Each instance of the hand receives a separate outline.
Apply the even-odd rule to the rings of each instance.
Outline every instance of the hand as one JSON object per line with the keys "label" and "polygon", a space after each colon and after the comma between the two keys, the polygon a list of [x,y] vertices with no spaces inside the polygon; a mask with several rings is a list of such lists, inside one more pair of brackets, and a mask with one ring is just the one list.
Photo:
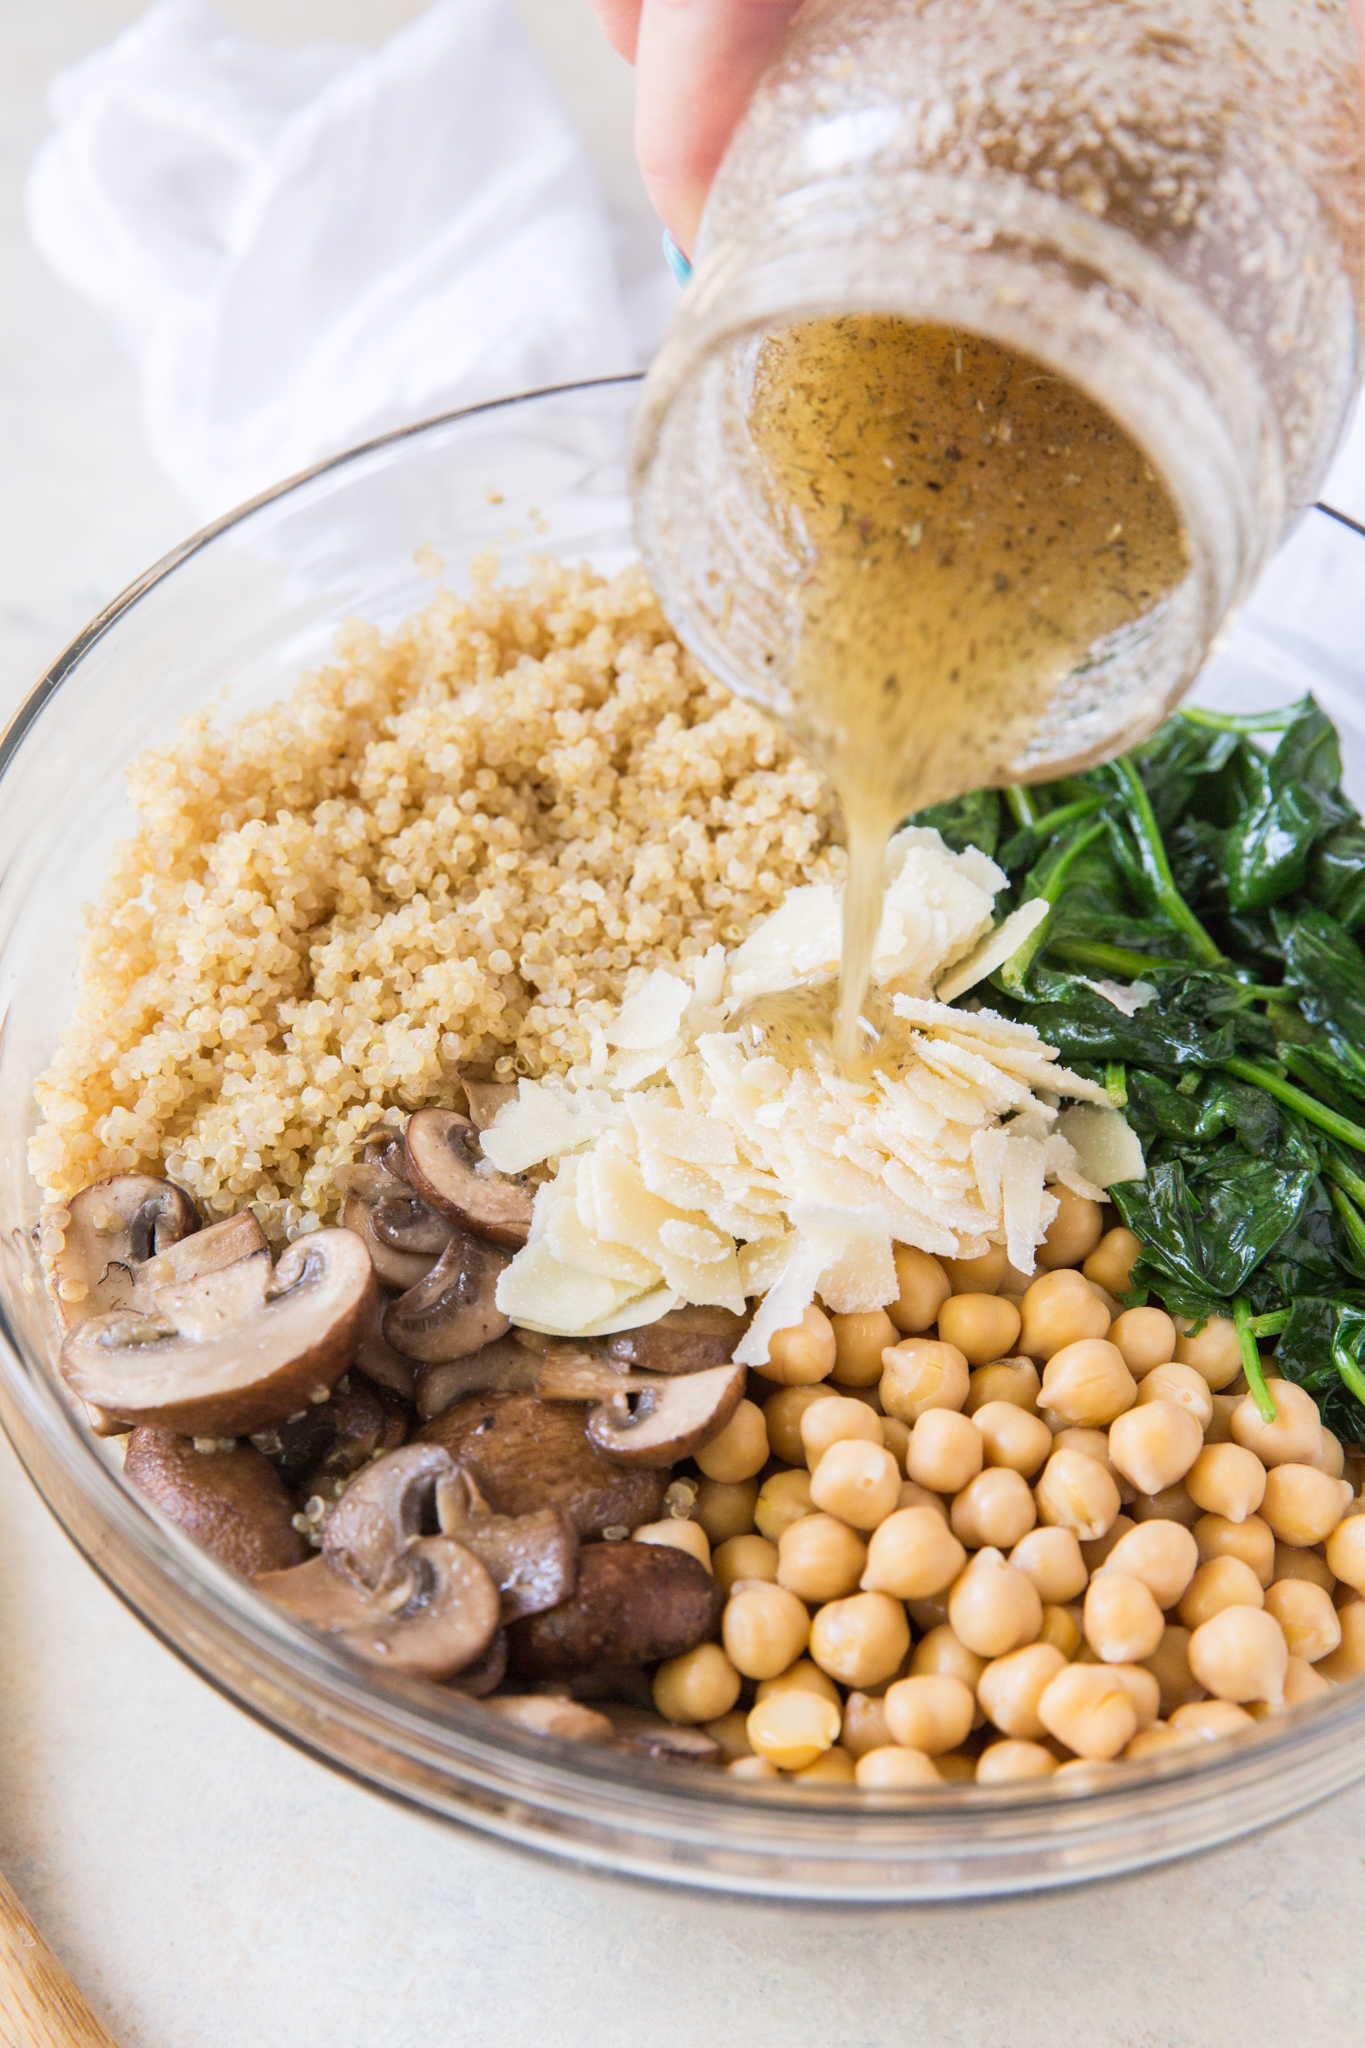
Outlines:
{"label": "hand", "polygon": [[721,157],[759,79],[778,48],[802,0],[592,0],[599,21],[616,50],[637,66],[636,148],[649,195],[678,246],[690,255],[702,208]]}

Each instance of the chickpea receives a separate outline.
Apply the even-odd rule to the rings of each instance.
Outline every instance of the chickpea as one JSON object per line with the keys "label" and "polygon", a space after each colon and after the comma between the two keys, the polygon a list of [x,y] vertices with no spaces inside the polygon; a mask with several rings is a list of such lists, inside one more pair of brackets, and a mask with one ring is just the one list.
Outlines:
{"label": "chickpea", "polygon": [[855,1766],[855,1782],[865,1789],[895,1789],[939,1784],[943,1782],[942,1774],[931,1758],[919,1751],[894,1745],[865,1752]]}
{"label": "chickpea", "polygon": [[1054,1451],[1035,1486],[1035,1499],[1041,1523],[1069,1529],[1081,1540],[1092,1540],[1106,1533],[1118,1516],[1120,1504],[1117,1486],[1106,1470],[1092,1458],[1073,1450]]}
{"label": "chickpea", "polygon": [[1237,1377],[1243,1366],[1240,1343],[1235,1325],[1228,1318],[1210,1317],[1197,1334],[1191,1334],[1192,1325],[1189,1319],[1177,1317],[1175,1321],[1177,1333],[1175,1356],[1177,1362],[1193,1366],[1205,1379],[1211,1391],[1219,1391]]}
{"label": "chickpea", "polygon": [[1126,1514],[1120,1513],[1105,1535],[1097,1539],[1088,1540],[1080,1545],[1082,1558],[1088,1573],[1092,1575],[1106,1564],[1113,1550],[1127,1533],[1136,1526]]}
{"label": "chickpea", "polygon": [[1181,1731],[1171,1728],[1166,1722],[1158,1720],[1145,1730],[1141,1730],[1124,1749],[1123,1755],[1126,1760],[1138,1761],[1169,1750],[1193,1747],[1198,1738],[1190,1731]]}
{"label": "chickpea", "polygon": [[1036,1639],[1042,1621],[1042,1603],[1030,1579],[1009,1564],[998,1548],[988,1547],[977,1551],[954,1583],[949,1594],[949,1623],[963,1645],[982,1657],[997,1657]]}
{"label": "chickpea", "polygon": [[1249,1515],[1244,1522],[1236,1523],[1216,1514],[1204,1514],[1196,1524],[1193,1531],[1202,1564],[1222,1555],[1238,1558],[1254,1572],[1263,1589],[1269,1586],[1275,1576],[1275,1545],[1273,1533],[1259,1515]]}
{"label": "chickpea", "polygon": [[775,1694],[795,1690],[812,1691],[842,1708],[842,1698],[836,1683],[807,1656],[799,1659],[778,1676],[762,1680],[756,1687],[755,1702],[761,1701]]}
{"label": "chickpea", "polygon": [[1292,1547],[1307,1548],[1322,1542],[1336,1529],[1351,1498],[1349,1486],[1304,1463],[1280,1463],[1268,1472],[1261,1513],[1279,1541]]}
{"label": "chickpea", "polygon": [[757,1495],[753,1518],[761,1534],[770,1541],[780,1543],[783,1533],[797,1522],[815,1512],[811,1488],[811,1475],[803,1470],[789,1470],[773,1474],[765,1481],[761,1492]]}
{"label": "chickpea", "polygon": [[1128,1503],[1133,1521],[1141,1523],[1152,1520],[1174,1520],[1192,1529],[1199,1518],[1199,1508],[1189,1495],[1182,1480],[1153,1494],[1135,1493],[1132,1501]]}
{"label": "chickpea", "polygon": [[1232,1606],[1248,1606],[1259,1610],[1264,1605],[1264,1591],[1254,1571],[1238,1558],[1224,1553],[1198,1568],[1179,1604],[1178,1611],[1181,1622],[1192,1630],[1196,1630],[1217,1614]]}
{"label": "chickpea", "polygon": [[1081,1274],[1069,1269],[1045,1273],[1031,1284],[1024,1295],[1021,1309],[1022,1325],[1019,1348],[1024,1355],[1043,1362],[1071,1344],[1089,1339],[1104,1339],[1112,1320]]}
{"label": "chickpea", "polygon": [[1286,1672],[1283,1701],[1278,1706],[1262,1701],[1250,1702],[1246,1711],[1257,1721],[1272,1718],[1289,1708],[1316,1699],[1327,1697],[1333,1689],[1331,1682],[1322,1676],[1315,1667],[1302,1657],[1291,1654]]}
{"label": "chickpea", "polygon": [[764,1377],[784,1385],[804,1385],[826,1380],[836,1361],[836,1346],[833,1328],[823,1310],[813,1304],[805,1310],[800,1324],[774,1332],[769,1341],[769,1358],[755,1369]]}
{"label": "chickpea", "polygon": [[1357,1592],[1365,1592],[1365,1514],[1354,1514],[1343,1519],[1327,1539],[1325,1549],[1327,1565],[1336,1578]]}
{"label": "chickpea", "polygon": [[805,1601],[822,1602],[847,1596],[855,1591],[867,1562],[867,1548],[858,1535],[844,1521],[826,1513],[814,1513],[791,1524],[779,1538],[778,1584]]}
{"label": "chickpea", "polygon": [[1151,1496],[1184,1479],[1203,1448],[1202,1428],[1197,1418],[1185,1408],[1165,1399],[1154,1399],[1118,1418],[1110,1427],[1110,1455],[1117,1469],[1142,1493]]}
{"label": "chickpea", "polygon": [[974,1421],[953,1410],[933,1409],[920,1416],[911,1433],[905,1467],[908,1479],[935,1492],[955,1494],[981,1471],[985,1453],[982,1436]]}
{"label": "chickpea", "polygon": [[1081,1595],[1087,1582],[1088,1572],[1075,1533],[1060,1526],[1032,1529],[1016,1543],[1009,1554],[1009,1562],[1031,1580],[1045,1605],[1064,1603]]}
{"label": "chickpea", "polygon": [[811,1623],[810,1654],[819,1667],[846,1685],[863,1688],[883,1682],[897,1671],[910,1648],[910,1631],[903,1605],[882,1592],[861,1592],[844,1599],[830,1601],[819,1608]]}
{"label": "chickpea", "polygon": [[1018,1473],[1006,1467],[993,1467],[978,1474],[953,1499],[950,1519],[953,1532],[969,1548],[995,1547],[1007,1551],[1034,1527],[1038,1515],[1028,1482]]}
{"label": "chickpea", "polygon": [[1191,1734],[1201,1740],[1214,1741],[1226,1736],[1244,1732],[1255,1725],[1253,1717],[1242,1707],[1222,1699],[1204,1699],[1178,1708],[1170,1717],[1170,1725],[1181,1733]]}
{"label": "chickpea", "polygon": [[1269,1378],[1266,1385],[1277,1409],[1274,1423],[1263,1422],[1253,1396],[1245,1395],[1232,1413],[1231,1430],[1233,1441],[1256,1454],[1268,1469],[1284,1463],[1307,1462],[1320,1453],[1322,1426],[1315,1402],[1303,1388],[1281,1378]]}
{"label": "chickpea", "polygon": [[1232,1442],[1205,1446],[1185,1477],[1185,1485],[1192,1499],[1203,1509],[1232,1522],[1241,1523],[1260,1509],[1266,1488],[1266,1470],[1254,1453]]}
{"label": "chickpea", "polygon": [[665,1720],[678,1725],[692,1725],[717,1719],[733,1709],[741,1687],[741,1675],[719,1644],[704,1642],[659,1665],[652,1683],[654,1705]]}
{"label": "chickpea", "polygon": [[948,1618],[947,1591],[937,1595],[915,1598],[906,1602],[911,1621],[915,1629],[925,1634],[946,1623]]}
{"label": "chickpea", "polygon": [[1044,1369],[1040,1400],[1043,1407],[1059,1414],[1068,1423],[1092,1427],[1107,1425],[1133,1406],[1138,1388],[1117,1347],[1103,1338],[1086,1338],[1064,1346],[1052,1354]]}
{"label": "chickpea", "polygon": [[1095,1248],[1084,1260],[1081,1267],[1084,1277],[1100,1284],[1112,1294],[1120,1295],[1130,1290],[1132,1270],[1141,1252],[1141,1243],[1134,1233],[1121,1225],[1104,1233]]}
{"label": "chickpea", "polygon": [[817,1783],[850,1784],[855,1783],[855,1766],[853,1757],[845,1748],[835,1745],[812,1763],[791,1774],[791,1783]]}
{"label": "chickpea", "polygon": [[1249,1700],[1264,1699],[1275,1705],[1282,1702],[1289,1653],[1284,1634],[1274,1616],[1254,1606],[1228,1606],[1193,1630],[1189,1646],[1190,1670],[1215,1697],[1241,1704]]}
{"label": "chickpea", "polygon": [[836,1359],[830,1377],[836,1384],[854,1387],[874,1386],[880,1379],[883,1371],[881,1354],[883,1350],[896,1344],[899,1330],[884,1310],[860,1313],[836,1314],[830,1317],[835,1337]]}
{"label": "chickpea", "polygon": [[1290,1579],[1274,1582],[1265,1593],[1265,1609],[1280,1623],[1291,1655],[1313,1663],[1337,1649],[1341,1641],[1341,1626],[1337,1611],[1325,1590],[1307,1581]]}
{"label": "chickpea", "polygon": [[1168,1718],[1175,1709],[1203,1697],[1204,1689],[1190,1670],[1188,1652],[1191,1631],[1179,1624],[1168,1624],[1155,1651],[1141,1660],[1142,1666],[1157,1680],[1160,1712]]}
{"label": "chickpea", "polygon": [[978,1683],[977,1696],[989,1720],[1007,1736],[1036,1739],[1046,1731],[1038,1714],[1038,1704],[1045,1689],[1068,1661],[1057,1647],[1038,1641],[988,1663]]}
{"label": "chickpea", "polygon": [[739,1758],[747,1758],[753,1755],[747,1732],[747,1714],[745,1710],[737,1708],[704,1725],[705,1731],[719,1744],[722,1763],[727,1765]]}
{"label": "chickpea", "polygon": [[904,1473],[906,1467],[911,1431],[910,1426],[900,1418],[882,1414],[881,1419],[884,1443],[895,1459],[899,1470]]}
{"label": "chickpea", "polygon": [[842,1739],[844,1745],[855,1761],[871,1750],[892,1745],[894,1740],[886,1719],[884,1697],[873,1697],[862,1691],[855,1690],[848,1695],[844,1705]]}
{"label": "chickpea", "polygon": [[1109,1332],[1109,1339],[1120,1351],[1133,1377],[1139,1381],[1150,1371],[1175,1359],[1176,1331],[1172,1318],[1163,1310],[1145,1306],[1124,1311],[1116,1318]]}
{"label": "chickpea", "polygon": [[992,1245],[986,1253],[974,1258],[942,1258],[939,1262],[947,1276],[954,1294],[978,1293],[992,1295],[997,1293],[1011,1272],[1008,1253],[1006,1247]]}
{"label": "chickpea", "polygon": [[1337,1609],[1342,1635],[1340,1645],[1317,1663],[1316,1667],[1321,1674],[1336,1684],[1365,1673],[1365,1600],[1355,1599]]}
{"label": "chickpea", "polygon": [[1048,1603],[1043,1607],[1043,1621],[1038,1640],[1058,1649],[1067,1661],[1072,1661],[1085,1646],[1081,1624],[1081,1607],[1079,1603],[1062,1604]]}
{"label": "chickpea", "polygon": [[1162,1612],[1146,1583],[1124,1572],[1107,1567],[1092,1577],[1084,1601],[1084,1632],[1087,1641],[1104,1663],[1127,1664],[1154,1653],[1160,1642],[1164,1626]]}
{"label": "chickpea", "polygon": [[885,1412],[913,1425],[923,1413],[936,1409],[962,1410],[968,1390],[969,1374],[966,1359],[955,1346],[923,1338],[908,1338],[883,1353],[884,1372],[878,1389]]}
{"label": "chickpea", "polygon": [[1070,1664],[1060,1671],[1044,1690],[1038,1702],[1038,1714],[1044,1728],[1062,1744],[1088,1761],[1106,1761],[1118,1755],[1137,1732],[1138,1716],[1125,1685],[1106,1665]]}
{"label": "chickpea", "polygon": [[722,1617],[722,1644],[731,1662],[744,1677],[760,1679],[776,1676],[787,1669],[806,1649],[811,1624],[805,1606],[795,1595],[778,1585],[743,1581],[732,1590]]}
{"label": "chickpea", "polygon": [[838,1706],[810,1691],[793,1690],[770,1697],[754,1706],[747,1718],[747,1731],[755,1753],[768,1759],[780,1769],[794,1771],[812,1763],[838,1740],[842,1715]]}
{"label": "chickpea", "polygon": [[1113,1675],[1122,1682],[1137,1715],[1139,1733],[1154,1724],[1158,1716],[1160,1697],[1160,1688],[1156,1677],[1141,1664],[1117,1663],[1108,1666]]}
{"label": "chickpea", "polygon": [[966,1556],[963,1546],[935,1510],[917,1506],[897,1510],[877,1527],[869,1541],[865,1568],[860,1583],[862,1590],[881,1592],[903,1600],[919,1601],[945,1591],[965,1566]]}
{"label": "chickpea", "polygon": [[743,1399],[722,1431],[693,1454],[696,1464],[705,1476],[719,1482],[733,1484],[749,1479],[760,1473],[769,1456],[769,1444],[764,1411],[751,1401]]}
{"label": "chickpea", "polygon": [[976,1716],[976,1701],[972,1691],[961,1679],[947,1674],[925,1674],[900,1679],[888,1687],[883,1703],[885,1719],[895,1743],[936,1757],[957,1748],[970,1733]]}
{"label": "chickpea", "polygon": [[762,1410],[771,1454],[788,1465],[801,1466],[806,1465],[806,1451],[802,1433],[802,1421],[807,1410],[817,1404],[834,1398],[827,1384],[785,1387],[769,1397]]}
{"label": "chickpea", "polygon": [[1133,1526],[1111,1550],[1107,1567],[1143,1581],[1161,1610],[1173,1608],[1189,1587],[1200,1562],[1199,1546],[1192,1533],[1178,1523],[1159,1520]]}
{"label": "chickpea", "polygon": [[1010,1469],[1029,1478],[1040,1469],[1053,1448],[1052,1434],[1047,1424],[1039,1417],[1012,1403],[998,1400],[983,1404],[972,1413],[971,1420],[980,1433],[986,1466]]}
{"label": "chickpea", "polygon": [[986,1405],[1003,1401],[1036,1416],[1041,1382],[1037,1368],[1031,1360],[1017,1357],[997,1361],[970,1373],[968,1394],[963,1411],[973,1417]]}
{"label": "chickpea", "polygon": [[1232,1415],[1243,1397],[1242,1392],[1216,1392],[1211,1395],[1213,1410],[1211,1419],[1205,1429],[1205,1442],[1207,1446],[1232,1442],[1231,1423]]}
{"label": "chickpea", "polygon": [[729,1539],[718,1547],[713,1555],[712,1568],[717,1582],[727,1594],[738,1581],[749,1580],[776,1583],[778,1554],[777,1544],[757,1535],[746,1535]]}
{"label": "chickpea", "polygon": [[1311,1463],[1330,1477],[1339,1480],[1343,1479],[1345,1468],[1345,1451],[1341,1441],[1324,1427],[1322,1434],[1322,1445],[1320,1453],[1316,1458],[1305,1461]]}
{"label": "chickpea", "polygon": [[709,1541],[704,1530],[698,1522],[688,1519],[670,1517],[655,1523],[642,1525],[632,1532],[633,1541],[680,1549],[695,1557],[710,1572],[713,1568],[712,1554]]}
{"label": "chickpea", "polygon": [[1063,1186],[1056,1186],[1052,1190],[1058,1201],[1057,1212],[1036,1252],[1037,1264],[1048,1271],[1076,1267],[1095,1253],[1103,1237],[1103,1213],[1099,1204]]}
{"label": "chickpea", "polygon": [[705,1532],[710,1543],[715,1546],[733,1537],[751,1532],[755,1525],[755,1510],[759,1495],[759,1481],[751,1479],[732,1484],[720,1483],[703,1478],[699,1484],[692,1515]]}
{"label": "chickpea", "polygon": [[951,1295],[941,1306],[938,1318],[938,1333],[941,1340],[956,1345],[972,1367],[981,1367],[1009,1355],[1019,1336],[1021,1327],[1020,1313],[1008,1299],[990,1293],[964,1293]]}
{"label": "chickpea", "polygon": [[1187,1409],[1197,1420],[1202,1434],[1212,1419],[1213,1398],[1203,1377],[1192,1367],[1175,1363],[1168,1363],[1153,1368],[1140,1382],[1137,1399],[1137,1406],[1161,1398]]}
{"label": "chickpea", "polygon": [[881,1448],[884,1442],[881,1418],[862,1401],[845,1396],[827,1395],[804,1408],[799,1425],[804,1461],[813,1475],[827,1452],[838,1443],[855,1441]]}
{"label": "chickpea", "polygon": [[888,1304],[886,1312],[898,1331],[905,1335],[918,1335],[931,1328],[936,1321],[940,1307],[952,1291],[948,1277],[939,1261],[930,1255],[912,1247],[897,1245],[892,1250],[899,1293],[896,1300]]}
{"label": "chickpea", "polygon": [[913,1506],[927,1507],[937,1514],[946,1525],[949,1518],[948,1504],[937,1494],[909,1480],[902,1480],[898,1501],[898,1511]]}
{"label": "chickpea", "polygon": [[817,1508],[862,1531],[871,1531],[895,1511],[902,1482],[893,1456],[881,1446],[864,1441],[842,1440],[832,1445],[822,1458],[811,1479],[812,1498]]}
{"label": "chickpea", "polygon": [[779,1780],[782,1775],[770,1760],[751,1752],[735,1758],[726,1764],[727,1773],[742,1780]]}
{"label": "chickpea", "polygon": [[1131,1502],[1137,1492],[1114,1465],[1110,1457],[1108,1432],[1102,1429],[1069,1426],[1057,1431],[1053,1439],[1052,1450],[1075,1450],[1093,1458],[1106,1470],[1117,1488],[1121,1504]]}
{"label": "chickpea", "polygon": [[913,1649],[909,1667],[911,1676],[943,1673],[960,1679],[973,1693],[985,1666],[985,1658],[968,1649],[948,1623],[932,1628]]}
{"label": "chickpea", "polygon": [[1277,1540],[1274,1544],[1272,1569],[1265,1583],[1291,1578],[1301,1578],[1318,1585],[1333,1596],[1342,1589],[1335,1587],[1334,1575],[1326,1557],[1316,1550],[1287,1545]]}
{"label": "chickpea", "polygon": [[1055,1774],[1058,1767],[1057,1759],[1041,1743],[1025,1740],[1006,1739],[989,1745],[982,1753],[977,1763],[976,1782],[980,1784],[1002,1784],[1049,1777]]}

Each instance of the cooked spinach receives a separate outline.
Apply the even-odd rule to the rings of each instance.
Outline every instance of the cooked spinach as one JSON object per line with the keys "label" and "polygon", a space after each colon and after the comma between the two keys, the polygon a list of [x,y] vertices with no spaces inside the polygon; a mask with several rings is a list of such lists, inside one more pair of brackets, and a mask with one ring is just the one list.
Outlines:
{"label": "cooked spinach", "polygon": [[[1365,1445],[1365,857],[1365,827],[1343,793],[1336,733],[1311,698],[1283,712],[1242,717],[1193,709],[1175,716],[1128,756],[1050,785],[975,794],[910,821],[937,825],[955,848],[974,843],[995,858],[1009,878],[1002,909],[1041,896],[1050,914],[979,996],[1037,1028],[1070,1065],[1106,1084],[1143,1142],[1147,1178],[1113,1187],[1110,1198],[1143,1245],[1129,1300],[1155,1295],[1182,1316],[1233,1315],[1250,1358],[1256,1338],[1278,1337],[1277,1370],[1312,1390],[1331,1428]],[[1106,996],[1104,982],[1147,983],[1157,994],[1128,1016]]]}

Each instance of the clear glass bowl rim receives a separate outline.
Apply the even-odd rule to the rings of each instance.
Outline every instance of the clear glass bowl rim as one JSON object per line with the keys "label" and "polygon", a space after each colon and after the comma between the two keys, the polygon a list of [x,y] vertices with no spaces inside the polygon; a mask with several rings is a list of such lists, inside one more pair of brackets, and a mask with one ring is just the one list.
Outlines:
{"label": "clear glass bowl rim", "polygon": [[[101,1456],[39,1359],[28,1359],[0,1301],[0,1422],[53,1517],[108,1586],[166,1646],[234,1703],[329,1767],[424,1811],[599,1868],[711,1889],[796,1899],[899,1903],[988,1896],[1087,1881],[1188,1854],[1286,1817],[1365,1774],[1365,1684],[1339,1687],[1328,1700],[1291,1710],[1254,1735],[1130,1764],[1082,1789],[959,1786],[871,1796],[835,1786],[783,1788],[528,1734],[458,1696],[370,1667],[332,1643],[303,1631],[159,1516]],[[0,734],[0,802],[24,739],[93,646],[191,557],[260,511],[331,473],[463,421],[611,388],[638,390],[643,377],[628,375],[557,386],[460,409],[367,440],[287,479],[193,533],[111,600],[60,654]]]}

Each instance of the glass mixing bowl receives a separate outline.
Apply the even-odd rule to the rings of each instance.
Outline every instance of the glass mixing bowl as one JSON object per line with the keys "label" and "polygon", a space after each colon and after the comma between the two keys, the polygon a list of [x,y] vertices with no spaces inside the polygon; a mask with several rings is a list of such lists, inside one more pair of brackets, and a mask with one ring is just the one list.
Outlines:
{"label": "glass mixing bowl", "polygon": [[[53,1384],[46,1317],[23,1254],[38,1202],[24,1167],[34,1082],[72,1005],[82,903],[97,894],[112,843],[131,826],[122,768],[141,747],[169,738],[183,713],[225,698],[228,716],[279,697],[327,654],[335,627],[352,615],[388,628],[431,596],[416,552],[433,547],[457,588],[474,556],[496,546],[512,579],[542,550],[615,568],[634,556],[624,459],[636,381],[625,379],[549,392],[436,421],[364,447],[285,485],[188,541],[96,618],[33,693],[0,745],[0,1210],[9,1226],[0,1237],[0,1419],[49,1508],[99,1574],[169,1647],[247,1711],[324,1762],[427,1812],[597,1867],[715,1889],[838,1901],[918,1901],[1020,1891],[1115,1874],[1215,1844],[1286,1816],[1365,1773],[1365,1684],[1338,1689],[1325,1704],[1289,1712],[1258,1736],[1123,1769],[1085,1789],[955,1787],[872,1797],[833,1787],[778,1788],[524,1734],[450,1692],[379,1672],[304,1631],[197,1549],[137,1494]],[[1243,707],[1285,697],[1315,677],[1339,719],[1358,709],[1359,685],[1347,654],[1313,639],[1324,607],[1308,603],[1304,630],[1281,618],[1245,628],[1212,668],[1205,694]],[[1360,586],[1357,537],[1317,517],[1324,587]]]}

